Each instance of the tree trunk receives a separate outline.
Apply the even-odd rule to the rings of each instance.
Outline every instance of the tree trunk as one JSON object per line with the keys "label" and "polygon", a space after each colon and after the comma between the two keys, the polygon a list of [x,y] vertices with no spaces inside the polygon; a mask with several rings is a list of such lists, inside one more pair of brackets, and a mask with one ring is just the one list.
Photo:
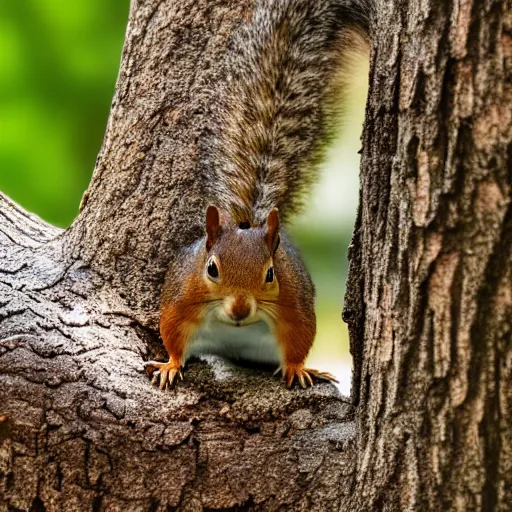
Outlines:
{"label": "tree trunk", "polygon": [[[357,409],[326,383],[306,391],[289,391],[268,375],[211,358],[187,366],[187,381],[170,394],[152,389],[142,363],[162,350],[155,335],[160,285],[176,240],[193,240],[201,231],[197,213],[204,211],[209,184],[201,181],[201,166],[210,165],[209,138],[215,135],[218,99],[226,85],[224,56],[228,39],[252,6],[251,0],[153,0],[132,2],[121,67],[104,144],[78,217],[71,228],[62,232],[31,216],[5,198],[0,198],[0,510],[200,510],[509,510],[512,503],[512,346],[512,166],[511,7],[503,0],[455,4],[433,0],[380,2],[377,8],[364,144],[360,209],[352,246],[345,316],[349,324],[355,364],[353,394]],[[184,198],[205,197],[194,205]],[[191,181],[178,179],[186,172]]]}
{"label": "tree trunk", "polygon": [[364,148],[361,177],[361,203],[351,251],[351,263],[344,316],[350,326],[352,350],[357,367],[353,394],[357,404],[357,446],[356,497],[369,510],[512,510],[512,49],[512,6],[504,1],[463,1],[413,0],[378,4],[369,96],[363,140]]}

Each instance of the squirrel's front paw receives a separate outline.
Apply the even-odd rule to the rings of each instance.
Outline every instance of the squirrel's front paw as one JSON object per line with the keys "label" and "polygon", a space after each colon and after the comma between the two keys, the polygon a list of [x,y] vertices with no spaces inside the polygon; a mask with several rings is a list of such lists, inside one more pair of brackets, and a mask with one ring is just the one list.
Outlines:
{"label": "squirrel's front paw", "polygon": [[170,360],[170,361],[166,363],[154,361],[145,362],[145,367],[153,367],[157,369],[153,373],[152,384],[156,386],[159,384],[160,389],[169,389],[175,380],[177,374],[183,380],[183,376],[181,370],[181,362],[178,363]]}
{"label": "squirrel's front paw", "polygon": [[338,382],[335,376],[327,372],[322,372],[314,369],[304,368],[302,364],[285,364],[277,369],[274,375],[280,372],[285,380],[287,388],[290,388],[296,377],[302,389],[303,388],[314,385],[313,378],[330,382]]}

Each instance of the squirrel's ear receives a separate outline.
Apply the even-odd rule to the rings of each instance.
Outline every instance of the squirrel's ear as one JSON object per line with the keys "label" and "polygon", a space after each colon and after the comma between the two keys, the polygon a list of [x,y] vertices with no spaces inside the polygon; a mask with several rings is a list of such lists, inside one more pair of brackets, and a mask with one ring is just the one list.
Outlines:
{"label": "squirrel's ear", "polygon": [[206,228],[207,238],[206,247],[208,251],[210,250],[217,238],[220,230],[220,222],[219,211],[215,206],[211,205],[207,207],[206,216]]}
{"label": "squirrel's ear", "polygon": [[267,219],[266,233],[265,237],[270,253],[274,254],[278,247],[280,242],[279,233],[280,224],[279,220],[279,216],[277,208],[273,208],[270,212]]}

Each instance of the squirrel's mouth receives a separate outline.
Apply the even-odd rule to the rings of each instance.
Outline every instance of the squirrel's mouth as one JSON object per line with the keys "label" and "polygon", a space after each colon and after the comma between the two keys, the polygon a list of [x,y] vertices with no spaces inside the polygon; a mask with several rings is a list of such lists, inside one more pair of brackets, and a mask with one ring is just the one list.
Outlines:
{"label": "squirrel's mouth", "polygon": [[217,320],[222,323],[229,326],[233,327],[242,328],[247,327],[259,321],[260,320],[257,315],[253,315],[249,317],[242,320],[235,320],[224,314],[219,314],[221,315],[217,315]]}
{"label": "squirrel's mouth", "polygon": [[249,319],[241,321],[237,321],[229,319],[230,320],[223,318],[219,318],[220,322],[230,326],[233,327],[242,328],[247,327],[253,323],[254,323],[258,320],[256,319]]}

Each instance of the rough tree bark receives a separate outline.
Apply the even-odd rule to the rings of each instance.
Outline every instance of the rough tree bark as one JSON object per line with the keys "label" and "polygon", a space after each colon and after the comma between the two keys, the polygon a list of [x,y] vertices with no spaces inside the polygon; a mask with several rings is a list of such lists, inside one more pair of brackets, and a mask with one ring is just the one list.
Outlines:
{"label": "rough tree bark", "polygon": [[[229,37],[251,7],[251,0],[150,0],[132,2],[120,73],[104,144],[78,218],[70,229],[62,232],[31,216],[2,196],[0,205],[0,510],[509,510],[512,502],[512,386],[512,261],[511,6],[504,1],[439,2],[435,0],[380,2],[377,8],[364,144],[360,210],[350,254],[351,264],[345,314],[350,328],[355,364],[353,397],[358,409],[327,384],[305,391],[288,391],[267,375],[212,359],[188,366],[187,381],[170,394],[151,389],[142,362],[160,350],[155,334],[159,288],[177,232],[197,237],[198,227],[187,222],[187,190],[207,191],[209,184],[198,181],[196,171],[210,162],[205,141],[215,127],[218,96],[224,85],[223,57]],[[177,179],[179,169],[190,172],[189,184]]]}
{"label": "rough tree bark", "polygon": [[352,247],[344,317],[349,325],[356,370],[353,397],[357,404],[357,462],[355,496],[370,510],[512,510],[512,6],[510,2],[487,0],[463,1],[379,2],[364,133],[360,207]]}

